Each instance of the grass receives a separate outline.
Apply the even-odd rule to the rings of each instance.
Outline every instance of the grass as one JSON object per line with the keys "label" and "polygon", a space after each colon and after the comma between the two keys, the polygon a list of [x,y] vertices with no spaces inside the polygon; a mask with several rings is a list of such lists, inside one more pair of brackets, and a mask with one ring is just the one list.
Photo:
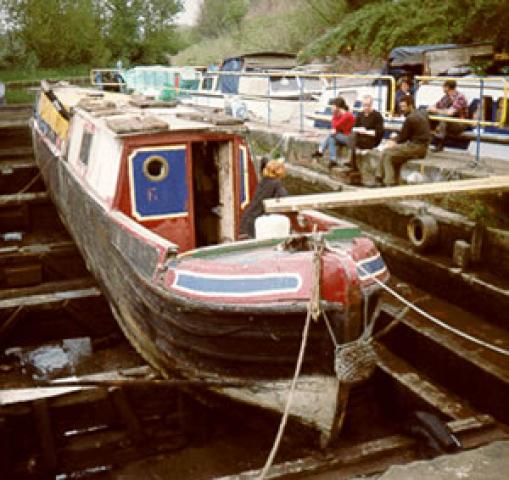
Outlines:
{"label": "grass", "polygon": [[81,66],[68,67],[64,68],[32,69],[10,69],[0,70],[0,81],[4,82],[25,81],[36,81],[44,79],[63,79],[75,76],[88,76],[90,71],[90,67],[81,65]]}
{"label": "grass", "polygon": [[444,209],[462,214],[471,220],[489,227],[504,229],[509,229],[509,217],[507,214],[509,203],[509,194],[476,195],[456,194],[454,195],[448,195],[437,201],[435,203]]}
{"label": "grass", "polygon": [[35,99],[35,92],[31,90],[25,88],[21,89],[12,89],[6,88],[6,104],[11,104],[34,103]]}
{"label": "grass", "polygon": [[80,76],[89,76],[89,66],[74,66],[74,67],[43,69],[10,69],[0,70],[0,80],[6,84],[6,101],[8,104],[33,103],[35,96],[35,92],[28,87],[14,86],[9,86],[9,83],[22,81],[29,82],[37,82],[43,79],[58,80],[62,80]]}

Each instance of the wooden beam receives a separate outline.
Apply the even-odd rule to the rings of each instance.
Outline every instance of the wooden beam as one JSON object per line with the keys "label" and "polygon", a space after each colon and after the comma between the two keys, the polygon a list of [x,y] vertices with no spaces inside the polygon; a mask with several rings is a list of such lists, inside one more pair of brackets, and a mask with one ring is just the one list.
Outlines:
{"label": "wooden beam", "polygon": [[102,294],[99,289],[95,287],[90,287],[90,288],[70,290],[24,296],[0,300],[0,311],[5,309],[17,307],[33,307],[37,308],[46,307],[52,304],[73,301],[71,300],[100,297]]}
{"label": "wooden beam", "polygon": [[377,343],[376,348],[379,368],[387,375],[395,380],[400,387],[404,388],[433,408],[439,411],[444,415],[452,419],[457,420],[468,418],[474,418],[478,414],[458,397],[440,386],[431,382],[421,373],[416,370],[403,360],[395,355],[381,343]]}
{"label": "wooden beam", "polygon": [[462,180],[414,185],[406,185],[376,189],[366,189],[362,188],[354,191],[337,192],[296,196],[291,196],[274,199],[264,200],[264,206],[267,213],[289,212],[309,209],[338,208],[344,206],[354,206],[380,204],[389,201],[403,200],[434,196],[440,196],[458,193],[493,193],[509,191],[509,175],[502,175],[476,179]]}
{"label": "wooden beam", "polygon": [[38,399],[33,402],[32,406],[34,414],[36,430],[39,438],[39,442],[42,453],[42,457],[44,465],[44,472],[48,474],[55,474],[58,462],[57,457],[55,441],[52,424],[50,416],[49,407],[46,399]]}
{"label": "wooden beam", "polygon": [[47,192],[35,192],[31,193],[14,194],[6,195],[0,195],[0,207],[7,207],[20,205],[25,204],[47,203],[49,200],[49,196]]}
{"label": "wooden beam", "polygon": [[108,390],[111,400],[117,412],[128,431],[130,437],[133,442],[138,445],[142,443],[146,440],[146,436],[140,421],[132,407],[124,390],[120,387],[110,387]]}

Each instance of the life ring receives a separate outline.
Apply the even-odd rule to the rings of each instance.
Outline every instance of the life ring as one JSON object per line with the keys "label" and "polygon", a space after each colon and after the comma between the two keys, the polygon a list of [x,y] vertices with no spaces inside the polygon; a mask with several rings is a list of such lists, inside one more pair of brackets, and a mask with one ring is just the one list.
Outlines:
{"label": "life ring", "polygon": [[434,246],[438,243],[439,235],[439,227],[435,218],[430,215],[418,215],[411,218],[407,226],[407,231],[408,237],[414,248],[420,251],[427,250]]}

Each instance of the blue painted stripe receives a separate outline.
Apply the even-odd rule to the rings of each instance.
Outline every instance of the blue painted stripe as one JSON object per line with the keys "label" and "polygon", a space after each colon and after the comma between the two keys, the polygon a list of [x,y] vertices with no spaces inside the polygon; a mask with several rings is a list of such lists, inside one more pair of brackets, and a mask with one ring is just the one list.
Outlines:
{"label": "blue painted stripe", "polygon": [[288,276],[278,276],[224,277],[201,276],[185,273],[177,272],[177,276],[174,285],[175,287],[204,294],[221,295],[239,295],[280,293],[286,291],[297,291],[300,287],[300,277],[296,275]]}
{"label": "blue painted stripe", "polygon": [[357,271],[358,275],[362,278],[367,277],[369,272],[370,275],[378,273],[386,269],[386,266],[381,256],[378,256],[366,262],[358,262],[357,267]]}

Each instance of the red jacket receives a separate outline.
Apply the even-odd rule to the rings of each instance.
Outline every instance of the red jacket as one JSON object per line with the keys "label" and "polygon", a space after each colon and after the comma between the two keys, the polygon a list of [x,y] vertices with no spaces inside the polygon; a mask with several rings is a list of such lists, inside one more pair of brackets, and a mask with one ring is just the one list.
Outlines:
{"label": "red jacket", "polygon": [[350,134],[355,122],[355,118],[352,113],[347,111],[343,114],[334,114],[332,118],[332,128],[335,129],[336,133],[342,133],[346,135]]}

